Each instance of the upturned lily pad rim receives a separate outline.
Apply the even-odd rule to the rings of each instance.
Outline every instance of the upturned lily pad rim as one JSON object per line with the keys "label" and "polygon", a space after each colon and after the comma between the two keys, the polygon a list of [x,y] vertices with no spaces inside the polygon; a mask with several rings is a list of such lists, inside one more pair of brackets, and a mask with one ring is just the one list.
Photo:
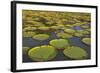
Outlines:
{"label": "upturned lily pad rim", "polygon": [[[57,54],[57,50],[53,46],[50,46],[50,45],[42,45],[42,46],[34,47],[29,50],[28,55],[29,55],[29,57],[31,60],[33,60],[33,61],[47,61],[50,60],[56,57]],[[41,53],[40,55],[42,55],[42,56],[37,56],[36,58],[34,55],[36,55],[36,51],[37,51],[37,53],[39,52],[39,48]],[[47,57],[44,57],[42,58],[43,55],[45,53]],[[52,50],[52,53],[50,53],[50,50]],[[34,54],[32,57],[31,53]],[[49,51],[46,51],[46,50],[49,50]],[[34,53],[32,53],[33,51]],[[47,54],[46,52],[48,52]],[[37,50],[35,51],[35,50]],[[43,52],[43,51],[45,51]],[[50,55],[50,54],[52,54]],[[50,54],[49,53],[50,53]],[[38,54],[37,54],[38,55]],[[48,55],[47,55],[48,54]],[[41,57],[41,58],[40,57]],[[39,60],[40,59],[40,60]]]}

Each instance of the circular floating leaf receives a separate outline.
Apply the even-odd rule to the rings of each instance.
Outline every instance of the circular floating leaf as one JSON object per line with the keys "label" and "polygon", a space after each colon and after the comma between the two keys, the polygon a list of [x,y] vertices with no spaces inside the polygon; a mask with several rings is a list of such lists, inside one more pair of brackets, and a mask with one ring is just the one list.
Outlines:
{"label": "circular floating leaf", "polygon": [[31,31],[27,31],[29,32],[23,32],[23,37],[31,37],[35,35],[36,35],[36,33]]}
{"label": "circular floating leaf", "polygon": [[86,30],[77,30],[78,33],[83,34],[89,34],[90,32]]}
{"label": "circular floating leaf", "polygon": [[74,32],[75,34],[75,30],[71,29],[65,29],[64,32],[73,34]]}
{"label": "circular floating leaf", "polygon": [[56,49],[53,47],[48,45],[44,45],[44,46],[35,47],[29,50],[28,54],[29,58],[33,60],[34,61],[45,61],[50,60],[54,58],[55,58],[55,57],[57,53]]}
{"label": "circular floating leaf", "polygon": [[36,34],[38,35],[34,35],[33,38],[33,39],[40,40],[40,41],[47,40],[49,37],[49,35],[45,34]]}
{"label": "circular floating leaf", "polygon": [[70,47],[66,47],[63,52],[65,56],[70,58],[73,59],[83,59],[87,58],[87,52],[83,49],[79,47],[75,46],[68,46]]}
{"label": "circular floating leaf", "polygon": [[49,29],[49,27],[45,26],[41,26],[43,27],[38,27],[38,29],[44,31],[48,31]]}
{"label": "circular floating leaf", "polygon": [[69,24],[64,25],[68,28],[69,27],[70,28],[74,26],[70,24]]}
{"label": "circular floating leaf", "polygon": [[27,27],[22,30],[24,31],[32,31],[38,29],[35,27]]}
{"label": "circular floating leaf", "polygon": [[89,28],[91,27],[88,25],[83,25],[80,27],[86,29]]}
{"label": "circular floating leaf", "polygon": [[84,38],[83,37],[82,42],[88,45],[92,44],[91,43],[91,38]]}
{"label": "circular floating leaf", "polygon": [[80,37],[84,35],[83,34],[78,32],[77,32],[73,34],[75,35],[74,36]]}
{"label": "circular floating leaf", "polygon": [[49,21],[45,23],[47,24],[45,25],[51,25],[55,23],[53,21]]}
{"label": "circular floating leaf", "polygon": [[51,26],[50,28],[56,30],[60,28],[57,26]]}
{"label": "circular floating leaf", "polygon": [[61,38],[71,38],[73,36],[70,34],[66,34],[68,33],[59,32],[61,33],[57,33],[57,36]]}
{"label": "circular floating leaf", "polygon": [[69,45],[69,41],[65,39],[55,39],[50,41],[50,45],[51,45],[58,49],[65,49],[63,48]]}

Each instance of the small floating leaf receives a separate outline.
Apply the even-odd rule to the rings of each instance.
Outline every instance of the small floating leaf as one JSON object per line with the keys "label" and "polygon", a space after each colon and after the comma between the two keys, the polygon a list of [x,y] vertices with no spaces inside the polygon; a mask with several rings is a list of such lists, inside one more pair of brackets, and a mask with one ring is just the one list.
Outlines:
{"label": "small floating leaf", "polygon": [[83,37],[82,42],[88,45],[92,44],[91,43],[91,38],[84,38]]}
{"label": "small floating leaf", "polygon": [[71,38],[73,36],[70,34],[66,34],[68,33],[59,32],[61,33],[57,33],[57,36],[61,38]]}
{"label": "small floating leaf", "polygon": [[73,34],[75,35],[73,36],[82,37],[83,35],[84,34],[77,32]]}
{"label": "small floating leaf", "polygon": [[88,29],[86,28],[90,28],[89,25],[82,25],[81,28]]}
{"label": "small floating leaf", "polygon": [[36,33],[31,31],[25,32],[24,30],[23,35],[23,37],[31,37],[35,35]]}
{"label": "small floating leaf", "polygon": [[49,35],[45,34],[36,34],[38,35],[34,35],[33,38],[33,39],[40,40],[40,41],[47,40],[49,37]]}
{"label": "small floating leaf", "polygon": [[49,27],[45,26],[41,26],[43,27],[38,27],[38,29],[44,31],[48,31],[49,29]]}
{"label": "small floating leaf", "polygon": [[35,27],[27,27],[22,30],[26,31],[32,31],[38,29]]}
{"label": "small floating leaf", "polygon": [[75,30],[71,29],[65,29],[64,32],[73,34],[74,32],[75,34]]}
{"label": "small floating leaf", "polygon": [[86,30],[77,30],[78,33],[83,34],[89,34],[90,32]]}

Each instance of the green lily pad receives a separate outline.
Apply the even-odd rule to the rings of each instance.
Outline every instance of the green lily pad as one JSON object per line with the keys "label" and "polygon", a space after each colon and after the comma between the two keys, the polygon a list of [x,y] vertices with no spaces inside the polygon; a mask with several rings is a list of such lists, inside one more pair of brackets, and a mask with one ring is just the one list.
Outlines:
{"label": "green lily pad", "polygon": [[90,34],[90,32],[86,30],[77,30],[78,33],[83,34]]}
{"label": "green lily pad", "polygon": [[82,42],[88,45],[92,44],[91,43],[91,38],[84,38],[83,37]]}
{"label": "green lily pad", "polygon": [[75,33],[75,30],[71,29],[65,29],[64,32],[72,34]]}
{"label": "green lily pad", "polygon": [[29,32],[23,32],[23,37],[31,37],[35,35],[36,35],[36,33],[31,31],[27,31]]}
{"label": "green lily pad", "polygon": [[78,59],[76,60],[80,59],[84,59],[87,58],[87,52],[83,49],[79,47],[75,46],[68,46],[70,47],[66,47],[63,52],[65,56],[70,58],[73,59]]}
{"label": "green lily pad", "polygon": [[82,25],[81,28],[88,29],[86,28],[91,28],[87,25]]}
{"label": "green lily pad", "polygon": [[36,61],[47,61],[52,59],[56,57],[57,52],[55,48],[51,46],[47,45],[45,45],[43,46],[35,47],[29,50],[28,55],[31,60]]}
{"label": "green lily pad", "polygon": [[38,34],[36,35],[35,36],[34,34],[33,39],[43,41],[43,40],[47,40],[49,37],[49,35],[47,34]]}
{"label": "green lily pad", "polygon": [[74,26],[70,24],[69,24],[64,25],[68,28],[70,28]]}
{"label": "green lily pad", "polygon": [[56,48],[59,49],[64,49],[64,47],[69,46],[69,41],[65,39],[55,39],[50,41],[50,45],[51,45]]}
{"label": "green lily pad", "polygon": [[73,34],[75,35],[74,36],[78,37],[82,37],[84,35],[81,33],[77,32]]}
{"label": "green lily pad", "polygon": [[56,30],[60,28],[57,26],[51,26],[50,28]]}
{"label": "green lily pad", "polygon": [[49,21],[45,23],[47,24],[45,25],[50,25],[50,26],[55,23],[53,21]]}
{"label": "green lily pad", "polygon": [[38,29],[44,31],[48,31],[49,29],[49,27],[45,26],[41,26],[43,27],[38,27]]}
{"label": "green lily pad", "polygon": [[70,34],[66,34],[68,33],[59,32],[61,33],[57,33],[57,36],[61,38],[71,38],[73,36]]}
{"label": "green lily pad", "polygon": [[36,27],[27,27],[22,30],[26,31],[33,31],[37,29]]}

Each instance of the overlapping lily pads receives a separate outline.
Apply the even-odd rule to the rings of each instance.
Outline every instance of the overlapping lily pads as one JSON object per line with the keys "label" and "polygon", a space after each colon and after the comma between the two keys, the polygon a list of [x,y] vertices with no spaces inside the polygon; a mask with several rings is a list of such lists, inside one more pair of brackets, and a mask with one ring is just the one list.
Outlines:
{"label": "overlapping lily pads", "polygon": [[[90,47],[91,39],[90,35],[91,33],[91,26],[90,28],[91,20],[91,14],[89,13],[71,12],[64,12],[50,11],[46,11],[28,10],[24,10],[22,11],[22,15],[23,27],[22,25],[23,31],[22,31],[24,40],[23,53],[24,54],[28,54],[28,57],[33,61],[48,61],[54,59],[56,59],[55,58],[57,54],[57,50],[60,51],[62,51],[62,55],[64,53],[65,56],[63,57],[67,58],[67,57],[71,59],[78,59],[76,60],[82,59],[86,59],[88,55],[85,49],[84,51],[84,48],[81,48],[77,46],[74,46],[74,42],[72,41],[73,39],[78,38],[80,42],[84,42],[82,44],[86,46],[86,47]],[[32,48],[30,50],[30,47],[34,47]],[[28,47],[24,47],[25,45]],[[27,43],[29,45],[26,45]],[[70,41],[71,39],[71,42],[68,41]],[[63,50],[58,50],[61,49]],[[75,43],[77,43],[76,41]]]}

